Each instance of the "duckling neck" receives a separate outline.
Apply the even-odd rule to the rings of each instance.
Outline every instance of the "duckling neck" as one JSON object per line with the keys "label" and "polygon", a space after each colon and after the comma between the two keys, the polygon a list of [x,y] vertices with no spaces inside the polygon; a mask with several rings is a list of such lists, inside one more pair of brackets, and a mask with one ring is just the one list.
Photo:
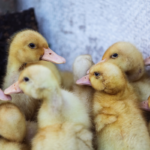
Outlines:
{"label": "duckling neck", "polygon": [[100,100],[106,103],[111,104],[108,102],[113,101],[111,102],[118,101],[124,101],[128,99],[131,100],[131,99],[133,100],[137,99],[136,94],[132,94],[134,93],[134,91],[132,87],[128,82],[126,86],[126,87],[117,93],[115,94],[109,94],[103,91],[104,92],[97,92],[99,91],[95,92],[98,94],[95,94],[100,96],[98,97],[102,99]]}
{"label": "duckling neck", "polygon": [[7,67],[7,71],[11,72],[14,71],[18,71],[19,72],[21,67],[25,64],[21,62],[17,59],[13,57],[9,57]]}
{"label": "duckling neck", "polygon": [[12,57],[9,57],[8,60],[7,68],[6,73],[6,75],[4,79],[3,85],[3,89],[7,88],[9,86],[18,80],[19,75],[21,66],[23,66],[23,64],[21,63],[16,59]]}
{"label": "duckling neck", "polygon": [[60,90],[56,90],[54,91],[49,93],[49,95],[48,95],[43,99],[43,103],[39,111],[38,117],[39,127],[41,128],[54,124],[61,123],[62,118],[60,114],[61,114],[63,103],[63,101],[61,96],[61,92]]}
{"label": "duckling neck", "polygon": [[140,79],[144,74],[145,70],[145,68],[141,66],[138,66],[138,68],[136,68],[130,71],[126,72],[127,75],[129,80],[132,81],[136,81]]}

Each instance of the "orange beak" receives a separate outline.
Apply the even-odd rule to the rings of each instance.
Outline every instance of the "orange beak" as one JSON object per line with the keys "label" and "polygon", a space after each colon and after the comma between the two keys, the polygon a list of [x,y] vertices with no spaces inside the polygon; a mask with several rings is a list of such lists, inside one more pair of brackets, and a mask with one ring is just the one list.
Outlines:
{"label": "orange beak", "polygon": [[23,93],[23,92],[19,87],[19,82],[18,81],[16,82],[10,86],[6,89],[5,89],[4,93],[7,94],[12,94],[19,93]]}
{"label": "orange beak", "polygon": [[42,56],[42,60],[50,61],[57,64],[61,64],[66,62],[65,58],[62,57],[58,55],[49,48],[45,49],[44,47],[44,55]]}

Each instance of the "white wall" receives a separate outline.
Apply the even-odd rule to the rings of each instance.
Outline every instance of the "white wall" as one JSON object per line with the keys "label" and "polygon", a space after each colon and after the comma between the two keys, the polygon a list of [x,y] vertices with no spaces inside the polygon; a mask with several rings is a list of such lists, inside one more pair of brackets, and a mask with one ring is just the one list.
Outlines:
{"label": "white wall", "polygon": [[66,58],[67,62],[66,64],[60,66],[61,69],[66,70],[71,70],[72,64],[76,56],[83,54],[91,54],[95,63],[100,60],[104,52],[109,46],[115,42],[124,40],[131,42],[137,46],[144,55],[145,57],[150,55],[150,0],[129,0],[131,1],[123,0],[18,0],[18,10],[20,11],[32,7],[34,7],[39,26],[40,31],[46,38],[51,45],[53,50],[57,53],[61,55]]}

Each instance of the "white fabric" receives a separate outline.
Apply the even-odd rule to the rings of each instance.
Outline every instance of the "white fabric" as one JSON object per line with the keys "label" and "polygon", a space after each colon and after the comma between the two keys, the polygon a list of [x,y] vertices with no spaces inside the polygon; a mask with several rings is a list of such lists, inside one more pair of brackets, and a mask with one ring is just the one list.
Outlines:
{"label": "white fabric", "polygon": [[40,31],[46,38],[51,45],[53,50],[60,55],[66,58],[67,63],[59,66],[62,70],[72,70],[72,64],[76,56],[83,54],[91,54],[93,58],[94,62],[96,62],[100,60],[104,52],[109,46],[118,41],[128,41],[134,44],[138,47],[145,57],[150,55],[150,0],[18,0],[18,10],[22,10],[27,9],[31,7],[35,8],[36,17],[38,21]]}

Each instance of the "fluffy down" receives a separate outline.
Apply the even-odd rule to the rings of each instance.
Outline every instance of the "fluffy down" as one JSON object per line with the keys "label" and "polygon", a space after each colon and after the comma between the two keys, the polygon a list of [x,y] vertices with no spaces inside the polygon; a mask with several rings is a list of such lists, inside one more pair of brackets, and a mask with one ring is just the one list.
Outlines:
{"label": "fluffy down", "polygon": [[[150,148],[150,139],[147,126],[143,118],[142,113],[138,105],[138,99],[132,87],[128,81],[127,81],[126,77],[122,71],[115,65],[111,63],[106,62],[102,62],[95,65],[90,69],[89,76],[90,82],[92,86],[96,91],[94,95],[93,102],[93,111],[94,121],[96,129],[97,135],[98,150],[142,150],[140,149],[149,150]],[[85,85],[87,83],[84,79]]]}
{"label": "fluffy down", "polygon": [[35,99],[41,99],[43,102],[39,110],[38,115],[38,132],[33,140],[32,145],[32,150],[40,150],[38,149],[45,150],[49,149],[58,150],[58,149],[65,150],[75,149],[82,150],[93,150],[92,143],[92,139],[91,124],[89,116],[85,107],[83,103],[78,96],[76,96],[72,93],[61,89],[53,73],[47,68],[43,66],[37,65],[32,65],[23,70],[19,78],[19,85],[23,92],[31,97]]}

